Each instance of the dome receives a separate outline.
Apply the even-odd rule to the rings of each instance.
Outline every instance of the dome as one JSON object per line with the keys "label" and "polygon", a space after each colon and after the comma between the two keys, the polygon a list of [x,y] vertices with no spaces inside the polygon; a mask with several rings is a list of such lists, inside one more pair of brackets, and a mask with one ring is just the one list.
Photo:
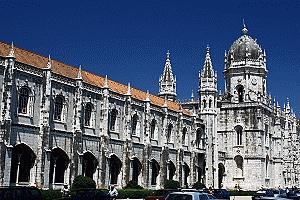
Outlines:
{"label": "dome", "polygon": [[234,42],[229,51],[229,55],[232,55],[234,61],[235,60],[242,60],[246,58],[253,59],[258,59],[262,51],[261,47],[257,44],[256,40],[255,40],[248,35],[248,31],[246,27],[244,27],[242,31],[243,31],[243,35]]}

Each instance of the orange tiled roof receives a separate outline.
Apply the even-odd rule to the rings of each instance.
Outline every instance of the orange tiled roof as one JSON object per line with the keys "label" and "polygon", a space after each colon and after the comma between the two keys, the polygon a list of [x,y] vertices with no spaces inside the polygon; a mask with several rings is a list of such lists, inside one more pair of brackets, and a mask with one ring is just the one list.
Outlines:
{"label": "orange tiled roof", "polygon": [[[46,67],[48,60],[48,58],[26,50],[19,48],[15,47],[14,50],[15,56],[17,61],[26,64],[42,69]],[[74,79],[77,77],[78,71],[79,69],[63,63],[58,61],[53,60],[52,67],[52,72],[69,78]],[[102,88],[104,86],[105,78],[100,76],[86,71],[82,71],[83,82]],[[116,82],[117,81],[108,80],[108,85],[111,90],[118,93],[122,94],[126,94],[128,89],[126,85]],[[184,110],[178,102],[167,101],[168,109],[179,112],[180,110],[186,115],[191,115],[190,111]],[[131,87],[131,94],[133,98],[144,101],[147,97],[147,93],[137,89]],[[157,106],[161,107],[165,104],[165,99],[154,95],[150,95],[151,103]],[[0,55],[4,57],[8,55],[11,45],[0,41]]]}

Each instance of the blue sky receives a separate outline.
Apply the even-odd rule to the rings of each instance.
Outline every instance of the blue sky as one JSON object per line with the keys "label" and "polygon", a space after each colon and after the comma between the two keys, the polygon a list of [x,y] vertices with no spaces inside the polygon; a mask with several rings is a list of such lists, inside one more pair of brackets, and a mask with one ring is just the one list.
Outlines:
{"label": "blue sky", "polygon": [[155,0],[142,1],[138,0],[119,1],[115,0],[93,1],[47,1],[0,0],[0,17],[1,21],[0,40],[8,42],[14,41],[15,45],[45,55],[51,54],[53,58],[75,66],[82,65],[83,69],[102,75],[107,75],[112,79],[125,84],[129,81],[133,87],[149,91],[154,94],[158,93],[158,79],[163,70],[167,50],[170,49],[173,70],[177,77],[177,88],[178,98],[182,100],[190,97],[192,88],[196,92],[198,88],[198,72],[202,68],[207,44],[210,44],[214,68],[218,71],[219,89],[224,90],[223,72],[224,64],[224,51],[229,49],[232,43],[241,35],[242,19],[245,19],[249,32],[267,52],[268,81],[268,90],[279,102],[282,107],[288,96],[292,106],[298,117],[300,114],[300,83],[299,79],[300,65],[300,11],[300,2],[296,1],[261,0],[237,1],[230,0],[224,1],[207,1],[191,0],[187,1]]}

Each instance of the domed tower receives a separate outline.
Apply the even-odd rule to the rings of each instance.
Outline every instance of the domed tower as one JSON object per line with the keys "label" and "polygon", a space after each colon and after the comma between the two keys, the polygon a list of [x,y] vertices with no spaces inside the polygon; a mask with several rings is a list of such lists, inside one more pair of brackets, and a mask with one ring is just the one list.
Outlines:
{"label": "domed tower", "polygon": [[254,39],[248,35],[248,30],[244,24],[242,31],[242,36],[237,39],[230,48],[228,52],[225,52],[225,67],[224,71],[226,84],[225,85],[225,90],[231,102],[236,103],[253,101],[257,101],[261,96],[266,96],[267,91],[266,88],[267,69],[266,66],[266,56],[265,51],[263,51],[261,47],[256,41],[256,39]]}

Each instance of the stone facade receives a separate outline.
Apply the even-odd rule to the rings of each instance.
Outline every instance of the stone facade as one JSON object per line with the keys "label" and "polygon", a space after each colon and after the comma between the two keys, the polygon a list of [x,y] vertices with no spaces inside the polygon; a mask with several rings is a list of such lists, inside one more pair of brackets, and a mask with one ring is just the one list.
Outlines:
{"label": "stone facade", "polygon": [[160,88],[158,97],[134,88],[82,70],[39,55],[4,43],[0,43],[0,123],[0,185],[35,185],[42,188],[61,188],[63,184],[71,184],[73,179],[78,175],[88,176],[94,179],[99,188],[107,187],[112,184],[122,187],[131,181],[147,188],[162,188],[166,180],[178,180],[182,187],[190,187],[198,181],[212,187],[241,188],[247,190],[253,190],[262,187],[274,187],[299,186],[299,123],[288,100],[282,111],[277,102],[268,94],[267,81],[266,53],[248,34],[248,30],[244,26],[242,36],[237,39],[225,55],[225,67],[224,72],[226,83],[224,94],[217,91],[217,74],[214,69],[208,46],[204,64],[199,76],[199,99],[193,97],[188,101],[179,103],[176,99],[176,78],[172,71],[170,54],[168,51],[163,73],[160,79]]}

